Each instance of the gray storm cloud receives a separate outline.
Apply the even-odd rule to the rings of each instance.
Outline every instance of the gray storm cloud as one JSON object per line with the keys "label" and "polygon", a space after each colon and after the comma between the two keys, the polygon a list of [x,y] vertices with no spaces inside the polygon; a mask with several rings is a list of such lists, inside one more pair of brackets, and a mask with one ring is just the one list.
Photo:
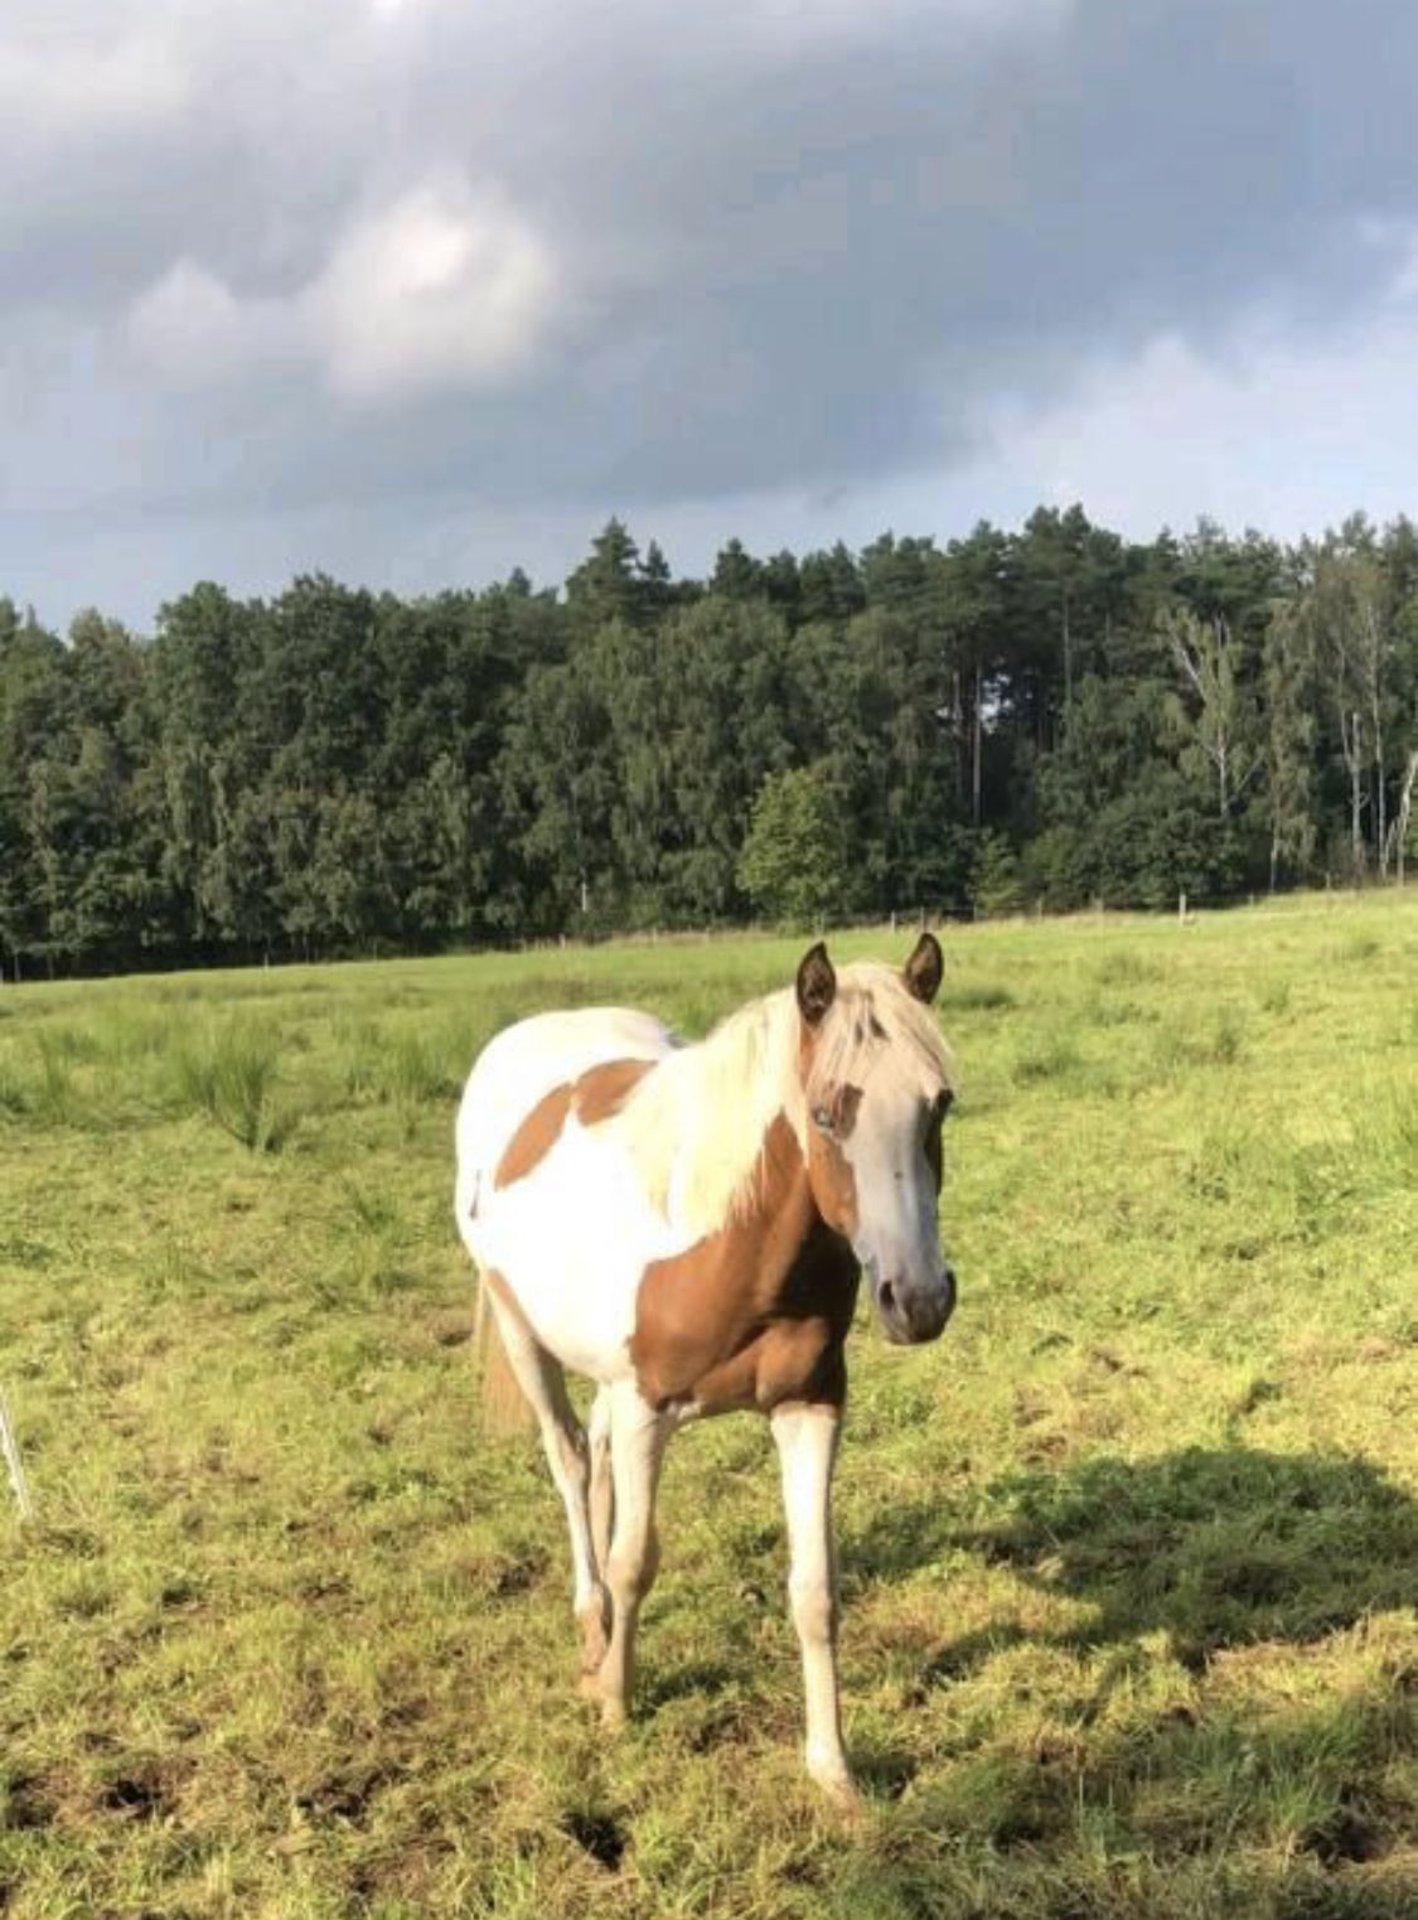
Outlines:
{"label": "gray storm cloud", "polygon": [[44,540],[50,516],[139,516],[150,539],[167,513],[264,515],[400,502],[429,489],[496,506],[601,511],[626,496],[667,501],[857,484],[967,457],[995,403],[1044,408],[1163,335],[1204,356],[1259,312],[1280,332],[1320,338],[1384,296],[1411,257],[1418,189],[1408,76],[1418,68],[1418,14],[1395,4],[1184,0],[735,3],[692,13],[615,0],[601,7],[415,0],[95,0],[62,8],[11,0],[0,57],[0,231],[7,267],[0,303],[0,416],[8,443],[0,505]]}

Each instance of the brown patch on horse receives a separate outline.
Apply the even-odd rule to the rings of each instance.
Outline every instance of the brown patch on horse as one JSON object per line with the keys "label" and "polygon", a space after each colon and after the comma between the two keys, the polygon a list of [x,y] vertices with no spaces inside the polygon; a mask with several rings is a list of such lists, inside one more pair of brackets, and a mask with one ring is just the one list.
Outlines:
{"label": "brown patch on horse", "polygon": [[657,1062],[644,1059],[622,1059],[608,1062],[590,1069],[578,1079],[573,1090],[573,1107],[582,1125],[592,1126],[619,1113],[631,1092]]}
{"label": "brown patch on horse", "polygon": [[[833,1132],[826,1134],[809,1117],[808,1150],[811,1184],[817,1195],[819,1209],[828,1226],[849,1237],[856,1231],[857,1219],[855,1175],[839,1143],[853,1131],[862,1096],[862,1089],[848,1084],[833,1089],[826,1102]],[[804,1087],[811,1086],[813,1068],[819,1042],[818,1031],[804,1019],[799,1030],[799,1067]]]}
{"label": "brown patch on horse", "polygon": [[608,1061],[586,1071],[573,1083],[559,1085],[541,1099],[519,1126],[499,1161],[493,1184],[498,1191],[529,1175],[550,1152],[561,1135],[568,1115],[572,1113],[585,1126],[592,1126],[616,1115],[622,1108],[631,1091],[656,1062],[650,1060],[626,1059]]}
{"label": "brown patch on horse", "polygon": [[850,1239],[856,1232],[858,1218],[855,1174],[841,1146],[839,1136],[824,1134],[813,1126],[809,1136],[809,1159],[811,1182],[822,1218],[837,1233]]}
{"label": "brown patch on horse", "polygon": [[649,1264],[641,1282],[630,1352],[642,1394],[654,1405],[691,1404],[708,1413],[755,1406],[765,1411],[788,1399],[840,1405],[846,1389],[842,1349],[855,1305],[859,1269],[846,1241],[824,1223],[816,1204],[807,1166],[789,1122],[780,1114],[765,1139],[759,1200],[750,1216],[734,1222],[674,1258]]}
{"label": "brown patch on horse", "polygon": [[540,1100],[518,1127],[504,1151],[495,1173],[494,1186],[500,1190],[529,1175],[552,1149],[560,1135],[571,1104],[573,1088],[564,1084],[553,1089]]}
{"label": "brown patch on horse", "polygon": [[840,1141],[849,1138],[854,1128],[863,1095],[862,1088],[846,1083],[836,1089],[831,1105],[833,1136]]}

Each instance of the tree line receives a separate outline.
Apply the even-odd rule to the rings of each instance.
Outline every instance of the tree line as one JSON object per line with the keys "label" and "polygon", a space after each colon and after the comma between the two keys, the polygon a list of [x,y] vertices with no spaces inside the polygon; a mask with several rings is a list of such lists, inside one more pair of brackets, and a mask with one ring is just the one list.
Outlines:
{"label": "tree line", "polygon": [[1380,530],[1362,517],[1296,546],[1202,524],[1192,535],[1129,543],[1074,509],[1038,511],[1015,533],[984,524],[948,545],[886,535],[868,547],[759,558],[730,540],[706,580],[675,579],[661,552],[612,520],[561,589],[537,591],[520,571],[493,587],[408,600],[306,576],[272,599],[243,599],[207,582],[162,607],[150,638],[86,611],[63,639],[0,599],[0,965],[5,975],[400,950],[782,918],[1170,905],[1331,879],[1399,879],[1414,848],[1412,804],[1418,769],[1418,532],[1406,518]]}

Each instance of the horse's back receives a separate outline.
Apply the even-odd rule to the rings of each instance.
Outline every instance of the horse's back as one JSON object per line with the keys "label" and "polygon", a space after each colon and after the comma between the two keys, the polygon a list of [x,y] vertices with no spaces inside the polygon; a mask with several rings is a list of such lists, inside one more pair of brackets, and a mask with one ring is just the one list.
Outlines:
{"label": "horse's back", "polygon": [[661,1021],[639,1010],[610,1007],[549,1012],[529,1017],[500,1032],[478,1056],[464,1090],[457,1123],[457,1150],[461,1183],[479,1179],[495,1169],[513,1136],[538,1103],[555,1089],[610,1061],[656,1061],[675,1049],[673,1037]]}

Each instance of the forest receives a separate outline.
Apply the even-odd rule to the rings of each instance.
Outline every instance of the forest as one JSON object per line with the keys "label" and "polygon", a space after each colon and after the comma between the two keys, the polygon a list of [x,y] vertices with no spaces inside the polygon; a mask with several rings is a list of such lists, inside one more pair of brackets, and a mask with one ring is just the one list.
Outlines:
{"label": "forest", "polygon": [[865,548],[760,557],[732,539],[705,580],[675,578],[662,552],[613,519],[560,589],[537,589],[519,569],[495,586],[408,599],[305,576],[268,600],[201,583],[161,608],[150,636],[88,610],[61,636],[0,598],[0,965],[4,978],[487,945],[765,920],[803,924],[904,913],[942,916],[1211,903],[1302,885],[1401,881],[1415,850],[1411,803],[1418,771],[1418,530],[1405,518],[1379,529],[1363,516],[1293,546],[1209,525],[1140,544],[1098,527],[1079,508],[1039,510],[1015,533],[986,524],[945,545],[887,534]]}

